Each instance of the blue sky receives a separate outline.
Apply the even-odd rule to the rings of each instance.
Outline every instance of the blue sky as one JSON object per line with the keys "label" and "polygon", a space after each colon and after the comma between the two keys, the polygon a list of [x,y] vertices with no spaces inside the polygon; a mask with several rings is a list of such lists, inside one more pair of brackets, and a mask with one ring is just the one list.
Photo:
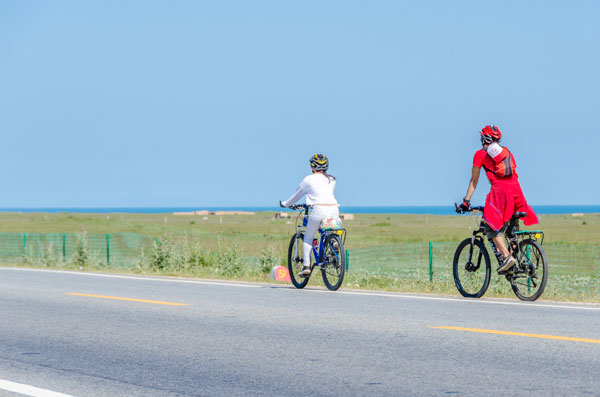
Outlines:
{"label": "blue sky", "polygon": [[[330,157],[330,172],[338,178],[337,198],[344,205],[445,205],[461,199],[465,193],[480,128],[489,123],[498,125],[517,161],[521,184],[530,204],[600,204],[597,165],[600,130],[600,73],[600,3],[592,1],[374,1],[7,1],[0,2],[0,137],[3,146],[0,207],[218,206],[268,206],[288,197],[309,170],[308,158],[317,151]],[[482,203],[489,186],[483,179],[473,200]]]}

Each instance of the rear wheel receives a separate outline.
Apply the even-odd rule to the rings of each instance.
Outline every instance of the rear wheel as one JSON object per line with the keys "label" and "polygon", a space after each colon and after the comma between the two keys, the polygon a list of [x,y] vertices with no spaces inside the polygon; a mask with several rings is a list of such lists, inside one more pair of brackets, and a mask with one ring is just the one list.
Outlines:
{"label": "rear wheel", "polygon": [[456,287],[463,297],[478,298],[484,295],[489,285],[491,268],[489,255],[482,241],[476,238],[472,244],[472,238],[467,238],[459,244],[455,253],[453,263],[453,274]]}
{"label": "rear wheel", "polygon": [[518,264],[509,280],[514,293],[520,299],[526,301],[533,301],[539,298],[542,294],[546,286],[548,274],[548,267],[546,255],[539,243],[531,239],[527,239],[519,242],[519,251],[517,258]]}
{"label": "rear wheel", "polygon": [[336,234],[330,234],[325,240],[324,254],[322,257],[324,262],[321,270],[324,283],[328,289],[334,291],[340,288],[345,274],[346,266],[346,256],[345,251],[341,237]]}
{"label": "rear wheel", "polygon": [[310,275],[305,277],[299,276],[298,273],[302,270],[303,262],[303,241],[304,237],[303,233],[297,232],[292,238],[289,245],[288,254],[288,269],[292,283],[295,287],[300,289],[305,287],[309,280]]}

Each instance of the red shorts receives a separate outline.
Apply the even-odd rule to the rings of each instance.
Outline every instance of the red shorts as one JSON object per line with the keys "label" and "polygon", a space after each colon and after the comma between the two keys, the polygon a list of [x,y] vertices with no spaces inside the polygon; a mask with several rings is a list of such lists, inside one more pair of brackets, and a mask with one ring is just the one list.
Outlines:
{"label": "red shorts", "polygon": [[484,221],[494,230],[498,231],[511,219],[515,212],[526,212],[527,216],[523,219],[525,225],[530,225],[538,223],[537,217],[533,210],[527,203],[523,194],[519,182],[515,183],[497,184],[492,185],[490,192],[487,196],[483,216]]}

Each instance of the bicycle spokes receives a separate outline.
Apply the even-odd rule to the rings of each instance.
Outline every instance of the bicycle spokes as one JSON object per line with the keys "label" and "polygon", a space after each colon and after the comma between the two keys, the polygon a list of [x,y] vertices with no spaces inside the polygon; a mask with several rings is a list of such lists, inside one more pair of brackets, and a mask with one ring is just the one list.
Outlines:
{"label": "bicycle spokes", "polygon": [[543,292],[547,279],[547,261],[542,248],[536,241],[529,239],[519,242],[519,252],[517,256],[518,264],[510,278],[511,287],[519,299],[531,301],[537,299]]}
{"label": "bicycle spokes", "polygon": [[303,243],[304,235],[299,232],[293,236],[290,242],[288,253],[288,268],[290,275],[291,280],[293,285],[297,288],[304,288],[308,282],[309,276],[305,277],[301,277],[298,273],[302,270],[303,262]]}
{"label": "bicycle spokes", "polygon": [[483,295],[487,289],[490,279],[490,262],[488,254],[480,240],[468,238],[461,242],[456,250],[453,263],[453,273],[455,284],[460,293],[466,297],[479,297]]}
{"label": "bicycle spokes", "polygon": [[345,269],[345,255],[342,241],[337,234],[332,234],[327,237],[322,258],[323,262],[321,266],[323,280],[328,289],[333,290],[337,290],[341,285],[344,277]]}

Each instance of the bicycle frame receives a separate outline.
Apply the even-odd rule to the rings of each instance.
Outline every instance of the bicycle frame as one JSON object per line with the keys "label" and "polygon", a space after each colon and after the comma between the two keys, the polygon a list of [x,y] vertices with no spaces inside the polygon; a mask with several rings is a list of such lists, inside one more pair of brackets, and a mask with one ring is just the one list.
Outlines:
{"label": "bicycle frame", "polygon": [[[318,231],[319,235],[320,233],[319,242],[316,248],[311,240],[313,256],[315,260],[314,266],[322,266],[326,264],[323,260],[322,255],[325,249],[325,241],[328,235],[335,233],[342,236],[344,245],[345,244],[346,232],[346,228],[332,229],[327,230],[323,231],[320,227]],[[301,211],[297,218],[297,222],[296,229],[297,233],[305,231],[308,222],[310,206],[304,206],[304,215]],[[301,214],[303,216],[302,225],[299,224],[298,220]],[[298,244],[295,244],[295,250],[294,255],[297,256]],[[334,251],[337,258],[339,261],[339,253]]]}
{"label": "bicycle frame", "polygon": [[[508,223],[505,228],[504,234],[506,243],[510,253],[515,256],[519,253],[520,242],[528,238],[535,241],[540,241],[540,245],[543,244],[544,236],[544,232],[539,230],[531,231],[524,230],[520,232],[519,223],[519,217],[513,217]],[[485,222],[482,220],[478,229],[473,231],[472,244],[477,240],[480,240],[483,244],[483,236],[487,235],[486,230]],[[487,239],[500,266],[503,261],[502,253],[497,249],[491,238]],[[475,207],[474,210],[483,211],[479,207]]]}
{"label": "bicycle frame", "polygon": [[[515,212],[512,217],[501,229],[509,252],[517,262],[506,271],[502,273],[511,286],[512,290],[520,300],[531,301],[538,299],[543,292],[547,282],[548,268],[547,259],[542,246],[545,234],[539,230],[530,231],[526,230],[519,230],[519,220],[527,214],[523,212]],[[490,229],[483,219],[481,220],[477,229],[472,232],[472,236],[464,240],[458,245],[453,262],[453,275],[456,287],[463,296],[471,298],[479,298],[485,294],[490,282],[491,264],[489,252],[484,241],[486,237],[500,267],[504,261],[503,255],[498,249],[492,237],[488,234]],[[457,211],[462,213],[474,211],[483,212],[484,207],[472,207],[464,210],[456,205]]]}

